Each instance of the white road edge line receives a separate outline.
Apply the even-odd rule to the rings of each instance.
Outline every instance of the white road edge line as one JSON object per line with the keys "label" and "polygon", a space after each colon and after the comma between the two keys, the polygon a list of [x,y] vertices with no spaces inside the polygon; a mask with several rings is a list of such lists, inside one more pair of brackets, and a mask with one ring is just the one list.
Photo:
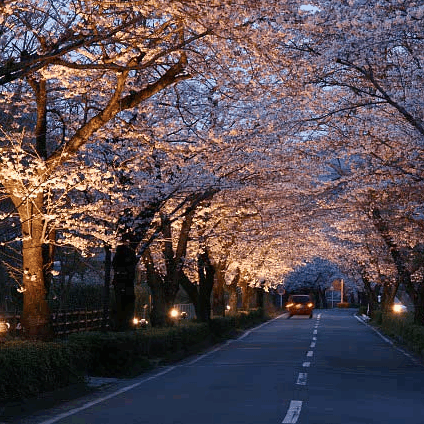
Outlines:
{"label": "white road edge line", "polygon": [[359,317],[356,315],[354,315],[357,320],[362,323],[366,326],[371,329],[379,335],[382,339],[411,360],[414,364],[419,366],[424,367],[424,365],[410,354],[402,349],[396,346],[391,340],[387,338],[376,329],[372,326],[367,323]]}
{"label": "white road edge line", "polygon": [[176,368],[176,366],[172,366],[152,376],[145,378],[138,382],[128,386],[122,388],[108,395],[86,403],[80,407],[72,409],[68,411],[46,420],[38,424],[52,424],[64,418],[66,418],[99,403],[101,403],[118,395],[126,392],[150,380],[152,380],[166,374]]}
{"label": "white road edge line", "polygon": [[314,336],[315,335],[317,334],[317,330],[315,329],[313,332]]}
{"label": "white road edge line", "polygon": [[[105,401],[128,391],[146,382],[154,379],[166,374],[179,366],[180,365],[176,365],[168,368],[152,376],[143,379],[131,385],[122,388],[108,395],[86,403],[80,407],[72,409],[64,413],[57,415],[54,417],[41,422],[38,424],[52,424],[64,418],[68,417],[97,404]],[[203,358],[219,350],[226,345],[227,345],[235,340],[228,340],[227,342],[208,352],[198,357],[194,360],[188,363],[188,365],[191,365]],[[236,340],[240,340],[249,334],[253,331],[273,321],[282,317],[284,315],[280,315],[270,320],[265,322],[254,328],[249,330]]]}
{"label": "white road edge line", "polygon": [[303,362],[302,366],[305,367],[310,367],[310,362]]}
{"label": "white road edge line", "polygon": [[307,357],[312,357],[314,352],[312,351],[308,351],[307,353]]}
{"label": "white road edge line", "polygon": [[296,423],[299,417],[301,410],[302,405],[302,401],[292,400],[290,403],[289,408],[283,421],[282,420],[282,424],[292,424]]}
{"label": "white road edge line", "polygon": [[314,348],[316,346],[316,342],[311,342],[310,347],[310,348]]}

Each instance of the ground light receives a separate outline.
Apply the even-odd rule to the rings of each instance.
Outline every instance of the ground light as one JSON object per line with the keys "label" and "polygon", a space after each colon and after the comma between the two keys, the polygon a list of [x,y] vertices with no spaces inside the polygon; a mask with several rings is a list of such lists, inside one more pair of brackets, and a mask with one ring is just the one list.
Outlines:
{"label": "ground light", "polygon": [[175,319],[178,318],[179,314],[178,310],[176,308],[172,308],[174,309],[171,309],[169,315],[170,313],[171,318]]}
{"label": "ground light", "polygon": [[406,312],[406,307],[404,305],[400,304],[394,304],[392,308],[393,312],[397,313],[401,313]]}
{"label": "ground light", "polygon": [[141,327],[144,327],[148,325],[148,321],[146,319],[142,318],[141,319],[136,317],[134,317],[133,320],[133,324],[136,328],[137,326]]}

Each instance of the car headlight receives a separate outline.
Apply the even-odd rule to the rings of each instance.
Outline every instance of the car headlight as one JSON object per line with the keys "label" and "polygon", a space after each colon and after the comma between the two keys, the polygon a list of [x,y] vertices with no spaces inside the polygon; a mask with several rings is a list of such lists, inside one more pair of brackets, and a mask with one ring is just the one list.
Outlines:
{"label": "car headlight", "polygon": [[307,306],[309,307],[313,307],[313,303],[308,303]]}

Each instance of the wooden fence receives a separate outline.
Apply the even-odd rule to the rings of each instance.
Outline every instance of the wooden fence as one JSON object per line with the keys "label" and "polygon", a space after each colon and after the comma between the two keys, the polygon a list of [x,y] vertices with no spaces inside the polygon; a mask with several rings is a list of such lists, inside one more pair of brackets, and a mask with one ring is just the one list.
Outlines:
{"label": "wooden fence", "polygon": [[[85,310],[63,311],[55,312],[51,314],[51,322],[54,334],[59,337],[78,332],[98,330],[102,328],[104,317],[104,313],[103,308],[99,310]],[[9,331],[12,334],[19,334],[22,330],[20,323],[20,314],[0,313],[0,322],[6,323],[10,324]],[[109,318],[106,323],[106,328],[110,328]]]}

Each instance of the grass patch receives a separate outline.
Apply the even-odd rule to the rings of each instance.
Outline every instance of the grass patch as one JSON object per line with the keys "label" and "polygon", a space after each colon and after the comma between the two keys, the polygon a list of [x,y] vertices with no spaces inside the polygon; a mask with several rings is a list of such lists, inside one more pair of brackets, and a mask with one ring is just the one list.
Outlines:
{"label": "grass patch", "polygon": [[414,324],[413,313],[396,314],[394,313],[385,313],[381,311],[375,311],[372,316],[371,323],[379,327],[382,332],[390,337],[400,344],[405,346],[410,350],[419,356],[424,360],[424,327],[420,325]]}

